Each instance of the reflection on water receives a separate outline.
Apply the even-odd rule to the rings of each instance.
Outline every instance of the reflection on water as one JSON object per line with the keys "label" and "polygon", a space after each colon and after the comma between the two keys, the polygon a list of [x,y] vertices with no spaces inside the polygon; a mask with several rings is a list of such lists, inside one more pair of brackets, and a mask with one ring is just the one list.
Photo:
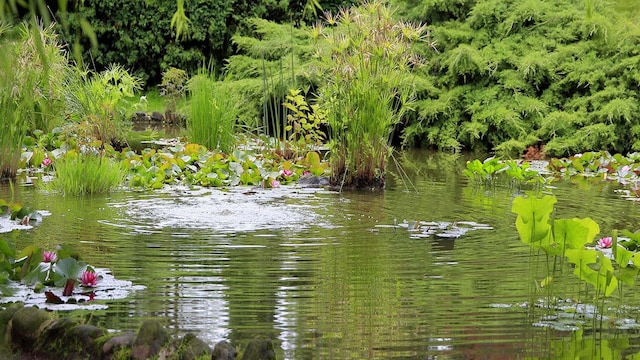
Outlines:
{"label": "reflection on water", "polygon": [[[506,187],[483,189],[467,186],[461,171],[465,162],[449,157],[411,157],[405,167],[410,185],[392,177],[388,190],[376,193],[363,192],[337,193],[289,188],[266,190],[244,188],[191,190],[176,188],[150,193],[123,192],[95,198],[66,198],[37,191],[32,187],[20,187],[15,199],[52,213],[31,230],[0,234],[22,246],[36,242],[49,249],[58,244],[75,244],[89,264],[111,269],[116,278],[146,286],[123,300],[102,301],[109,309],[65,314],[114,329],[135,329],[147,318],[159,318],[178,333],[193,332],[212,345],[223,338],[241,347],[256,335],[270,336],[278,347],[278,359],[462,359],[553,358],[600,355],[606,350],[616,358],[640,352],[635,330],[610,329],[603,333],[561,331],[536,326],[545,312],[529,306],[538,296],[532,290],[528,247],[519,241],[510,207],[517,190]],[[605,232],[615,228],[635,229],[639,207],[597,187],[585,190],[563,185],[553,191],[558,196],[557,217],[593,217]],[[485,224],[486,228],[461,233],[459,237],[419,236],[400,224],[462,224],[466,223]],[[0,197],[9,198],[9,189],[2,187]]]}

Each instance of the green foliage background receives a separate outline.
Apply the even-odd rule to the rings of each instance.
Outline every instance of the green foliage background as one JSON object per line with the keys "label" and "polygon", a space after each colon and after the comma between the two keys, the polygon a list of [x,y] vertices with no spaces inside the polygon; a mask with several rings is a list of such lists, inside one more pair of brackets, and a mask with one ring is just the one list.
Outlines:
{"label": "green foliage background", "polygon": [[429,62],[423,74],[423,83],[428,84],[416,106],[414,117],[408,120],[403,134],[405,143],[444,149],[494,151],[502,155],[519,155],[529,146],[543,144],[548,155],[562,155],[591,150],[608,150],[623,152],[640,150],[640,142],[635,139],[640,133],[640,115],[638,107],[638,91],[640,83],[640,54],[638,50],[640,35],[636,14],[639,6],[633,2],[608,3],[592,0],[472,0],[398,0],[403,16],[415,21],[428,22],[432,38],[437,41],[437,52],[422,50]]}
{"label": "green foliage background", "polygon": [[[233,35],[247,29],[246,18],[261,18],[280,23],[290,21],[300,23],[303,19],[303,10],[307,0],[219,0],[215,1],[201,0],[189,0],[184,3],[186,14],[190,21],[187,38],[177,40],[170,27],[171,19],[176,10],[176,0],[85,0],[83,6],[74,9],[70,7],[68,15],[61,12],[56,13],[60,23],[69,25],[58,27],[64,38],[69,44],[75,44],[80,37],[77,47],[81,46],[85,65],[100,71],[112,63],[120,64],[150,85],[160,84],[162,72],[171,66],[185,70],[193,76],[202,65],[211,65],[219,71],[224,67],[224,60],[236,51],[231,39]],[[97,38],[97,49],[91,49],[90,37],[84,36],[82,21],[86,19]],[[335,9],[342,5],[354,2],[353,0],[318,1],[324,9]],[[312,14],[305,13],[305,19],[311,20]]]}

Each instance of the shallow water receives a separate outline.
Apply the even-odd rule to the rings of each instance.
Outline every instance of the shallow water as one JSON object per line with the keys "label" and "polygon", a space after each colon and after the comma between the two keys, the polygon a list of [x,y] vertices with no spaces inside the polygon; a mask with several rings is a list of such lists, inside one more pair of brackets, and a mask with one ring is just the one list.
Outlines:
{"label": "shallow water", "polygon": [[[1,234],[21,247],[34,242],[49,250],[60,244],[73,244],[85,261],[137,286],[124,300],[95,299],[107,310],[85,308],[62,315],[117,330],[136,329],[145,319],[158,318],[178,334],[192,332],[212,345],[223,339],[241,347],[258,334],[274,339],[278,359],[448,359],[585,358],[619,358],[640,352],[640,343],[635,322],[638,289],[626,289],[623,300],[631,306],[626,313],[604,320],[606,331],[595,332],[587,315],[581,331],[572,331],[574,320],[563,331],[544,309],[528,306],[545,297],[532,291],[533,277],[528,247],[520,242],[510,208],[517,189],[506,185],[488,189],[470,185],[462,173],[464,159],[442,154],[414,153],[401,158],[411,184],[390,175],[388,189],[381,192],[333,192],[285,187],[270,190],[235,188],[226,190],[174,188],[153,192],[122,192],[90,198],[67,198],[37,190],[35,186],[18,186],[13,198],[50,213],[31,229]],[[640,206],[617,195],[612,184],[560,184],[552,191],[558,198],[557,217],[593,217],[604,233],[614,229],[639,229]],[[577,294],[579,284],[568,277],[561,291],[563,295]],[[474,228],[455,237],[446,237],[446,229]],[[0,198],[11,198],[9,187],[0,187]],[[630,322],[632,330],[621,330],[620,322]],[[425,228],[436,233],[429,236],[420,235]]]}

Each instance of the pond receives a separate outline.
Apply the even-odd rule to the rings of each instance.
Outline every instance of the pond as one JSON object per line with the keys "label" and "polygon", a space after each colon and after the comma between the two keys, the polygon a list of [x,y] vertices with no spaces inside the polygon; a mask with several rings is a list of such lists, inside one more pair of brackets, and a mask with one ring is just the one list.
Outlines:
{"label": "pond", "polygon": [[[48,250],[59,244],[70,244],[77,248],[87,263],[110,270],[117,279],[133,282],[135,288],[125,299],[94,299],[107,309],[84,309],[60,312],[64,316],[116,330],[136,330],[145,319],[159,319],[178,335],[191,332],[212,345],[223,339],[242,348],[253,336],[268,336],[274,341],[278,359],[461,359],[550,358],[619,358],[640,353],[640,337],[636,326],[621,327],[612,319],[597,333],[587,324],[579,330],[545,324],[546,311],[528,305],[545,296],[532,291],[533,278],[529,248],[519,240],[510,203],[521,191],[505,184],[485,189],[469,183],[463,174],[465,156],[408,151],[398,158],[410,182],[401,179],[393,165],[386,190],[379,192],[337,192],[289,187],[274,189],[190,189],[177,187],[151,192],[124,192],[84,198],[60,197],[24,184],[15,188],[14,200],[51,213],[31,229],[0,234],[20,247],[35,243]],[[621,197],[611,183],[554,183],[553,194],[557,196],[557,217],[592,217],[600,226],[602,235],[614,229],[639,230],[640,206]],[[637,314],[638,289],[625,289],[623,299],[630,314]],[[0,198],[12,198],[7,184],[0,186]],[[633,326],[637,315],[624,314],[619,317]],[[567,279],[567,290],[580,285]]]}

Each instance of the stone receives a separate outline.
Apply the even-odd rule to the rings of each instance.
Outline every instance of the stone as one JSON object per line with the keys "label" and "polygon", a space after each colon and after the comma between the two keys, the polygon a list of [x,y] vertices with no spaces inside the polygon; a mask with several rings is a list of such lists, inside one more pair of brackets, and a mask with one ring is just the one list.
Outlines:
{"label": "stone", "polygon": [[34,344],[36,350],[48,353],[57,353],[61,347],[67,347],[66,341],[67,335],[77,324],[75,321],[67,318],[61,318],[50,322],[44,327]]}
{"label": "stone", "polygon": [[103,353],[107,358],[115,352],[121,348],[130,347],[134,344],[137,335],[133,331],[129,331],[113,337],[106,341],[103,345],[102,349]]}
{"label": "stone", "polygon": [[237,358],[237,353],[235,349],[226,341],[219,341],[214,347],[211,359],[214,360],[233,360]]}
{"label": "stone", "polygon": [[73,327],[69,332],[67,336],[68,339],[68,343],[75,343],[79,345],[78,350],[82,350],[86,354],[91,354],[100,352],[98,348],[96,348],[96,340],[101,337],[105,335],[105,330],[95,326],[87,324],[80,324]]}
{"label": "stone", "polygon": [[0,312],[0,338],[1,342],[0,344],[0,348],[10,348],[10,335],[7,330],[9,328],[9,324],[15,313],[24,306],[21,304],[13,304]]}
{"label": "stone", "polygon": [[271,339],[258,337],[251,340],[248,344],[245,350],[243,355],[242,360],[276,360],[276,356]]}
{"label": "stone", "polygon": [[330,180],[326,177],[316,176],[314,175],[309,174],[301,176],[298,180],[298,184],[300,187],[315,188],[319,188],[331,185],[330,184]]}
{"label": "stone", "polygon": [[132,358],[138,360],[143,360],[149,358],[158,354],[161,349],[169,340],[169,336],[166,329],[157,321],[153,320],[146,320],[141,326],[132,348]]}
{"label": "stone", "polygon": [[16,311],[9,324],[10,330],[10,334],[13,344],[21,348],[27,349],[33,346],[37,339],[40,333],[40,329],[43,324],[51,319],[49,314],[34,307],[22,307]]}
{"label": "stone", "polygon": [[211,348],[203,341],[192,334],[186,334],[178,343],[176,347],[176,355],[177,359],[182,360],[194,360],[200,357],[211,354]]}
{"label": "stone", "polygon": [[164,121],[165,117],[164,116],[161,112],[155,111],[151,113],[151,120],[160,122]]}

